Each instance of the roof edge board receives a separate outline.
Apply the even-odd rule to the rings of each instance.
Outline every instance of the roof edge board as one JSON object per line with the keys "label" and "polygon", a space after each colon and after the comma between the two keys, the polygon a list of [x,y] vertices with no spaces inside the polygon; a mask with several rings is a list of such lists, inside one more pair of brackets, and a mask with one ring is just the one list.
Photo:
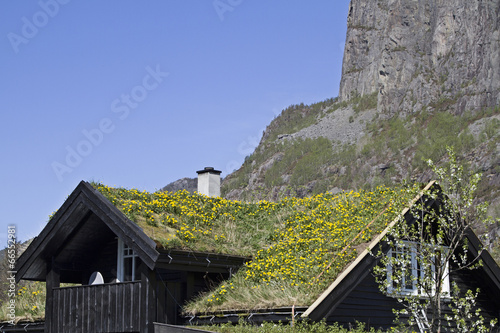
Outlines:
{"label": "roof edge board", "polygon": [[308,317],[332,292],[351,272],[368,254],[369,256],[371,252],[389,231],[399,220],[403,216],[408,212],[408,211],[423,195],[426,192],[434,185],[436,181],[432,180],[421,190],[417,196],[411,200],[407,207],[404,208],[400,214],[396,217],[391,222],[368,246],[334,281],[313,303],[301,316],[303,318]]}
{"label": "roof edge board", "polygon": [[479,258],[483,263],[482,267],[493,284],[500,290],[500,268],[488,250],[484,248],[480,240],[471,228],[466,231],[466,236],[469,241],[469,249],[473,247],[473,256],[479,256]]}
{"label": "roof edge board", "polygon": [[[136,252],[141,253],[147,257],[148,260],[144,260],[145,258],[141,258],[150,269],[153,269],[160,254],[156,249],[156,243],[144,233],[142,229],[129,219],[115,206],[104,196],[98,191],[92,187],[89,183],[85,182],[87,200],[86,204],[90,205],[95,213],[100,210],[103,215],[98,215],[108,227],[128,245],[133,248]],[[132,238],[130,235],[131,233],[137,236],[137,240]],[[99,205],[100,202],[105,206]]]}
{"label": "roof edge board", "polygon": [[[35,262],[40,259],[40,255],[55,235],[55,233],[66,227],[75,228],[66,224],[72,214],[79,208],[81,204],[98,216],[111,230],[114,233],[125,238],[124,240],[128,245],[142,253],[143,260],[150,269],[153,269],[160,254],[156,249],[156,243],[144,233],[142,229],[124,215],[116,206],[112,205],[110,201],[88,183],[82,180],[68,197],[42,230],[18,259],[16,269],[18,273],[16,276],[17,281],[21,280]],[[133,239],[132,234],[137,236],[137,239]],[[75,221],[78,225],[81,221]]]}
{"label": "roof edge board", "polygon": [[28,247],[21,255],[18,259],[16,265],[16,269],[18,273],[15,279],[19,281],[36,259],[33,254],[40,252],[40,248],[47,238],[52,239],[54,229],[58,225],[60,220],[65,216],[71,215],[76,209],[78,205],[73,205],[77,201],[82,191],[83,183],[82,180],[67,198],[62,205],[50,219],[40,233],[32,242]]}

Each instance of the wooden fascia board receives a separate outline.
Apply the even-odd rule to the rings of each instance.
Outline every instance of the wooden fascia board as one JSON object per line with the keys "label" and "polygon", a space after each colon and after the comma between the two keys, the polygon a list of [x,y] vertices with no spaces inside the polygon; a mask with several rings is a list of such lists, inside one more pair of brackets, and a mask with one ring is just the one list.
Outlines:
{"label": "wooden fascia board", "polygon": [[[350,276],[357,266],[363,261],[367,262],[372,251],[381,241],[392,228],[409,210],[435,183],[435,180],[429,182],[400,214],[395,218],[391,222],[369,245],[335,280],[313,303],[302,315],[301,317],[312,317],[312,319],[319,319],[313,314],[320,312],[321,304],[331,299],[330,294],[331,296],[333,292],[340,284],[345,283],[346,277]],[[360,282],[360,278],[355,280],[355,285]],[[329,307],[336,306],[333,304],[329,304]]]}
{"label": "wooden fascia board", "polygon": [[86,189],[85,193],[87,198],[84,202],[117,236],[121,238],[123,242],[132,248],[138,255],[141,260],[145,263],[148,268],[153,269],[160,253],[156,250],[156,243],[145,234],[140,227],[130,220],[116,207],[106,198],[89,184],[85,183]]}
{"label": "wooden fascia board", "polygon": [[246,262],[252,259],[249,257],[235,256],[220,254],[200,252],[176,250],[172,250],[167,252],[163,251],[160,252],[160,256],[157,261],[156,268],[187,271],[210,272],[222,273],[235,272]]}
{"label": "wooden fascia board", "polygon": [[148,267],[153,270],[159,254],[156,250],[156,243],[145,234],[140,227],[131,221],[117,208],[113,205],[100,193],[89,184],[83,181],[74,190],[36,238],[32,242],[18,260],[16,267],[17,272],[16,277],[17,281],[23,278],[33,263],[38,260],[42,260],[40,257],[56,235],[64,228],[69,230],[63,233],[68,237],[81,221],[76,221],[70,218],[80,206],[81,203],[89,210],[98,215],[107,226],[129,246],[133,248]]}
{"label": "wooden fascia board", "polygon": [[474,257],[478,255],[483,264],[481,268],[485,273],[495,287],[497,293],[500,294],[500,268],[487,249],[483,249],[483,245],[477,236],[472,229],[466,231],[466,236],[468,240],[468,247]]}
{"label": "wooden fascia board", "polygon": [[78,206],[78,198],[82,189],[82,181],[65,201],[59,209],[49,221],[39,234],[22,254],[17,261],[16,269],[17,271],[16,279],[19,281],[42,252],[46,246],[54,236],[57,229],[61,227],[61,220],[65,220],[74,213]]}

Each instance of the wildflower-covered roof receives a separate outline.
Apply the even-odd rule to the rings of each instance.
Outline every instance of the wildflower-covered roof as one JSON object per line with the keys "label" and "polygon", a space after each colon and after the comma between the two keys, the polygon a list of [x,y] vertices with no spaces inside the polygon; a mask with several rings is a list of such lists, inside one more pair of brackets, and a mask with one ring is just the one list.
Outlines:
{"label": "wildflower-covered roof", "polygon": [[371,190],[352,191],[334,195],[327,193],[308,198],[284,198],[276,202],[263,201],[253,202],[232,201],[217,197],[213,198],[184,191],[150,193],[143,191],[114,188],[95,183],[91,184],[131,220],[141,227],[146,234],[155,241],[160,248],[174,248],[249,256],[254,257],[237,274],[211,292],[200,296],[185,307],[185,311],[192,314],[231,309],[247,309],[310,305],[357,255],[360,249],[387,226],[415,194],[416,189],[400,189],[381,187]]}

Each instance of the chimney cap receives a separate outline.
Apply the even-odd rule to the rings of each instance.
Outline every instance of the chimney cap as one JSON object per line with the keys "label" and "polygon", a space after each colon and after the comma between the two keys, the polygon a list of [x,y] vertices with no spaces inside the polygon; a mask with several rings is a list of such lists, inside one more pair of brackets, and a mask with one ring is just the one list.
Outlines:
{"label": "chimney cap", "polygon": [[216,174],[220,175],[222,172],[223,171],[216,170],[212,167],[206,167],[202,170],[197,171],[196,170],[197,174],[209,173]]}

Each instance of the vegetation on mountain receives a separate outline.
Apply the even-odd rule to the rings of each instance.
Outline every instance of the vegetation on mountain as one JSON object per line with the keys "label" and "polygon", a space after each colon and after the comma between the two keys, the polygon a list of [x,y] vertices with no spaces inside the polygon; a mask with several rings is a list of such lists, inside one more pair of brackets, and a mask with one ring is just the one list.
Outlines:
{"label": "vegetation on mountain", "polygon": [[270,131],[266,131],[262,140],[267,140],[272,141],[276,140],[279,134],[293,133],[316,122],[316,117],[321,114],[324,110],[336,104],[338,98],[330,98],[323,101],[309,105],[304,105],[303,103],[291,105],[282,111],[279,116],[274,119],[269,126]]}
{"label": "vegetation on mountain", "polygon": [[[453,146],[458,157],[471,172],[481,168],[485,175],[479,185],[478,195],[481,201],[493,201],[490,213],[494,218],[500,216],[500,206],[498,200],[498,187],[491,187],[490,183],[500,171],[495,161],[498,157],[498,144],[500,140],[500,105],[479,111],[455,115],[446,111],[431,110],[426,108],[419,112],[409,115],[395,115],[389,118],[377,113],[371,122],[364,124],[365,130],[357,142],[340,144],[322,137],[313,138],[291,137],[272,140],[279,137],[283,128],[277,118],[269,126],[260,144],[253,153],[247,157],[241,168],[224,179],[222,185],[222,196],[241,199],[256,198],[276,199],[283,195],[306,196],[331,190],[370,189],[380,185],[393,186],[404,181],[424,181],[430,179],[424,161],[428,158],[438,162],[445,159],[445,146]],[[344,108],[353,108],[348,103],[337,101],[315,118],[320,123],[324,114],[339,112]]]}

